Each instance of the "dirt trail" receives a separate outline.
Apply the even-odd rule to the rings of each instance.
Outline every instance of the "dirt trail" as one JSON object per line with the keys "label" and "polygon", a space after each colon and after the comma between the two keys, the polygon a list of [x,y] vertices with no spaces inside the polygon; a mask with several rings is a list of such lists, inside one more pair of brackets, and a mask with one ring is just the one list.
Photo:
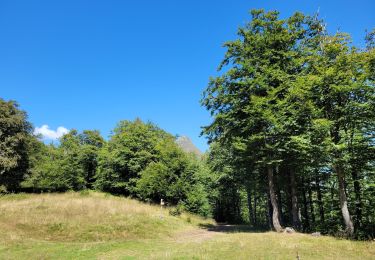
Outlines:
{"label": "dirt trail", "polygon": [[224,234],[225,233],[229,233],[240,232],[243,230],[236,225],[226,225],[220,224],[222,225],[218,225],[206,227],[198,229],[194,229],[181,232],[177,233],[173,238],[176,242],[189,242],[187,241],[196,242],[202,242]]}
{"label": "dirt trail", "polygon": [[197,243],[212,239],[213,238],[218,235],[223,235],[218,232],[213,232],[206,229],[192,229],[194,230],[189,230],[177,233],[172,239],[178,243],[191,242],[197,242]]}

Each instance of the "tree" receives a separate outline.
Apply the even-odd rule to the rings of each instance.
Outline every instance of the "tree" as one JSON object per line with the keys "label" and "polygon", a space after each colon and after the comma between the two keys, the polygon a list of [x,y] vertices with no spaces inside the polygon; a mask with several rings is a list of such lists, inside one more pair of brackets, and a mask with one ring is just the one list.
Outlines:
{"label": "tree", "polygon": [[[346,191],[346,172],[348,168],[352,168],[352,176],[354,180],[355,190],[357,198],[357,214],[360,214],[360,189],[358,177],[358,172],[362,167],[356,163],[362,162],[371,147],[371,137],[374,127],[374,89],[373,80],[368,72],[369,60],[371,56],[371,52],[362,52],[355,48],[349,46],[350,42],[348,34],[338,33],[333,36],[327,36],[325,35],[321,38],[319,51],[312,61],[311,72],[314,78],[313,82],[314,86],[312,90],[314,103],[317,108],[321,113],[319,117],[327,122],[329,129],[327,134],[330,138],[330,157],[332,160],[332,167],[337,177],[341,212],[346,226],[346,231],[349,235],[353,235],[354,231],[354,227],[348,204],[348,197]],[[354,152],[355,146],[362,144],[363,151]]]}
{"label": "tree", "polygon": [[57,146],[52,144],[46,145],[39,141],[34,142],[32,157],[32,162],[30,172],[22,185],[26,189],[37,191],[57,191],[80,190],[92,187],[96,173],[98,152],[104,142],[98,131],[85,130],[80,134],[74,129],[67,134],[61,137]]}
{"label": "tree", "polygon": [[[186,198],[186,192],[191,184],[194,184],[188,179],[193,177],[194,172],[189,176],[184,176],[190,165],[187,156],[175,143],[175,139],[170,136],[170,138],[160,139],[155,148],[155,155],[156,159],[148,164],[144,170],[140,172],[136,185],[136,190],[139,197],[144,200],[150,200],[158,203],[162,198],[170,203],[175,204]],[[189,177],[186,179],[183,177]]]}
{"label": "tree", "polygon": [[158,202],[162,199],[173,205],[179,204],[189,211],[203,215],[208,216],[211,210],[203,181],[206,176],[205,169],[194,155],[186,154],[176,143],[175,137],[151,123],[144,123],[139,118],[134,121],[121,121],[114,131],[114,134],[109,141],[100,152],[98,170],[96,177],[95,187],[101,190],[119,194],[129,195],[145,201]]}
{"label": "tree", "polygon": [[19,189],[19,186],[24,177],[29,167],[28,144],[31,137],[31,125],[27,120],[27,114],[23,111],[19,109],[19,105],[13,101],[6,101],[0,98],[0,192],[15,191]]}
{"label": "tree", "polygon": [[[241,157],[237,154],[233,145],[223,146],[215,142],[210,145],[210,149],[207,155],[206,162],[209,166],[212,178],[212,192],[211,190],[212,198],[213,212],[215,219],[219,222],[241,223],[245,221],[242,217],[241,212],[241,190],[244,186],[244,176],[245,172],[239,167],[241,164]],[[247,189],[249,185],[245,185]]]}
{"label": "tree", "polygon": [[99,153],[98,163],[98,170],[96,177],[95,187],[101,190],[126,195],[137,195],[134,189],[141,173],[150,163],[157,160],[157,153],[156,148],[159,141],[164,139],[173,137],[162,130],[152,123],[143,123],[139,118],[134,121],[121,121],[115,129],[111,138]]}
{"label": "tree", "polygon": [[98,160],[98,156],[100,149],[104,146],[105,142],[99,131],[84,130],[80,135],[79,133],[80,152],[79,159],[83,168],[86,185],[87,188],[92,188],[95,181],[95,177],[97,172]]}
{"label": "tree", "polygon": [[250,150],[257,150],[257,155],[253,158],[257,163],[261,163],[268,178],[269,193],[273,213],[272,219],[274,228],[278,231],[282,230],[278,215],[279,211],[274,181],[275,169],[282,160],[280,156],[280,150],[286,134],[283,130],[280,113],[280,104],[286,97],[290,88],[295,86],[299,75],[305,70],[305,61],[309,54],[308,50],[309,46],[320,29],[318,21],[298,13],[287,19],[280,20],[276,11],[266,13],[262,10],[252,10],[252,21],[238,31],[239,39],[225,44],[227,51],[224,61],[220,65],[219,69],[226,65],[231,65],[230,69],[221,76],[211,79],[203,98],[202,103],[211,113],[214,119],[212,124],[204,128],[204,132],[212,140],[218,141],[224,144],[238,139]]}

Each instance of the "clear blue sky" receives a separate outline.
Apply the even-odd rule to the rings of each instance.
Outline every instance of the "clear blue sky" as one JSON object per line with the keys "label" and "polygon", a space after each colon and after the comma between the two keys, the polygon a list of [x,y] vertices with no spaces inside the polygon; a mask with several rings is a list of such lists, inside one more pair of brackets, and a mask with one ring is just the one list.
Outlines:
{"label": "clear blue sky", "polygon": [[236,37],[236,29],[250,19],[247,11],[253,8],[278,9],[284,18],[296,11],[312,14],[320,8],[320,15],[327,22],[329,31],[341,30],[352,34],[355,44],[363,46],[365,30],[375,27],[375,0],[338,0],[250,1],[187,0],[129,1],[64,0],[58,1],[0,0],[0,97],[19,101],[22,109],[27,111],[34,126],[49,125],[53,130],[62,125],[69,129],[99,129],[106,138],[119,120],[139,118],[152,121],[173,134],[188,135],[201,150],[205,150],[207,146],[205,139],[199,137],[200,127],[210,122],[209,114],[199,103],[202,91],[206,87],[209,76],[217,74],[216,69],[224,54],[223,43]]}

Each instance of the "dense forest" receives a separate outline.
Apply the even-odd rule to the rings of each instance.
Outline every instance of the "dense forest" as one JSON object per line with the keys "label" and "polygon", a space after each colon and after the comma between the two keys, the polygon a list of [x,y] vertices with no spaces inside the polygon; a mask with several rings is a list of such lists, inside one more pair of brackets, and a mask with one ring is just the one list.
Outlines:
{"label": "dense forest", "polygon": [[183,210],[214,218],[219,222],[245,223],[259,229],[273,229],[279,232],[289,226],[301,232],[315,232],[359,239],[375,238],[375,100],[374,89],[375,67],[375,30],[365,35],[366,47],[357,48],[350,42],[350,35],[340,32],[329,34],[319,17],[296,13],[287,19],[281,19],[277,11],[252,10],[250,22],[238,29],[238,39],[225,43],[226,54],[219,68],[221,75],[211,78],[200,103],[212,114],[213,123],[202,128],[202,134],[209,139],[210,149],[202,156],[184,152],[176,142],[176,137],[153,124],[139,119],[119,122],[107,141],[95,130],[71,131],[54,144],[46,144],[37,136],[33,135],[33,127],[15,101],[0,100],[0,193],[19,192],[59,192],[93,189],[140,199],[147,202],[156,203],[163,199],[170,205],[177,205],[174,215]]}

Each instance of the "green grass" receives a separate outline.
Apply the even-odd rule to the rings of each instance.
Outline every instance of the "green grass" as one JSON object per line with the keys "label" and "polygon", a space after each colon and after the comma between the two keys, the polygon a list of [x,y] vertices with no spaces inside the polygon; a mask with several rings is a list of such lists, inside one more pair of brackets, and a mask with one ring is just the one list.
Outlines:
{"label": "green grass", "polygon": [[143,204],[134,200],[106,195],[102,193],[91,192],[84,193],[47,194],[37,195],[30,194],[8,195],[0,197],[0,259],[296,259],[297,254],[303,259],[375,259],[375,242],[360,242],[336,239],[331,237],[315,237],[303,234],[279,234],[272,232],[260,233],[245,231],[222,230],[210,231],[201,227],[213,225],[213,220],[208,220],[192,215],[184,214],[179,217],[170,216],[167,209],[161,211],[160,207]]}

